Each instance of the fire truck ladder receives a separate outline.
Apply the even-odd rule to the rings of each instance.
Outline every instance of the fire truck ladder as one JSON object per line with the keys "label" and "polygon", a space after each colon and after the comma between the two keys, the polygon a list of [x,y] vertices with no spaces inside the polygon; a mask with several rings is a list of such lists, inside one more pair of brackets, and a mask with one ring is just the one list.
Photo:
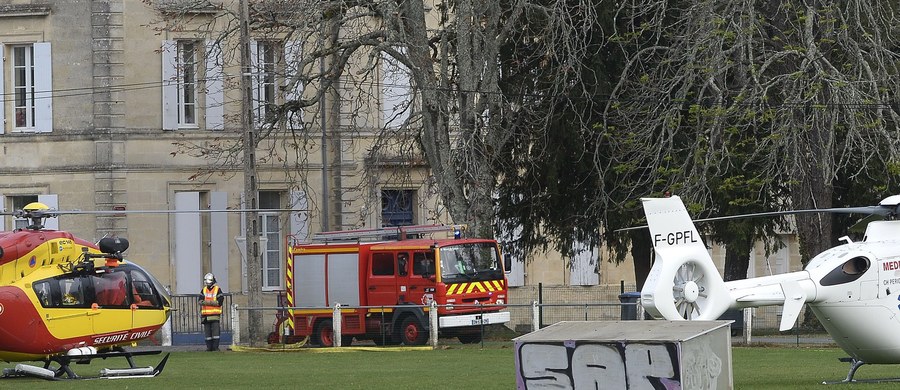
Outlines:
{"label": "fire truck ladder", "polygon": [[442,232],[452,232],[456,238],[462,237],[462,232],[466,229],[466,225],[409,225],[407,226],[383,227],[384,228],[334,231],[317,233],[313,234],[312,240],[317,242],[340,241],[360,241],[364,239],[382,239],[386,237],[396,237],[397,241],[407,239],[409,235]]}

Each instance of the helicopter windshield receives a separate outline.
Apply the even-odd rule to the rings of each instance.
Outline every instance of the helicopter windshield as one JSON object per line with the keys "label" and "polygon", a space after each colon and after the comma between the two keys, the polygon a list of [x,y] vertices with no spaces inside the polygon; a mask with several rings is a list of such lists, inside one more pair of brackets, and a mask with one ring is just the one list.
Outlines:
{"label": "helicopter windshield", "polygon": [[136,268],[137,272],[132,271],[131,273],[133,280],[133,286],[136,294],[143,298],[151,298],[155,297],[154,290],[163,301],[156,303],[167,307],[171,307],[171,298],[166,289],[159,281],[141,267],[133,263],[128,263],[129,268],[130,267]]}
{"label": "helicopter windshield", "polygon": [[439,251],[442,277],[443,281],[474,281],[502,279],[503,275],[502,268],[500,264],[500,257],[494,244],[489,242],[482,243],[472,243],[453,245],[441,247]]}

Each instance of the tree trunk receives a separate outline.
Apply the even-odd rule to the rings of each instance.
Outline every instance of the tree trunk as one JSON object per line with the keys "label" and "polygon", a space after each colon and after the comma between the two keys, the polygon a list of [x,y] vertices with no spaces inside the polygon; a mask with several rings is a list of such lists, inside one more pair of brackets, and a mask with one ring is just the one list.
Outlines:
{"label": "tree trunk", "polygon": [[[793,208],[798,209],[831,208],[832,204],[833,187],[830,177],[824,177],[825,170],[817,158],[801,159],[805,163],[799,171],[791,188],[791,197]],[[813,257],[832,246],[832,215],[828,213],[819,213],[815,214],[803,214],[795,216],[800,248],[801,262],[805,267]],[[806,153],[810,156],[824,156],[824,142],[810,142],[800,151]],[[808,329],[822,329],[821,325],[813,314],[807,309],[802,326]],[[816,137],[813,141],[818,141],[820,137]],[[813,132],[813,136],[819,135]]]}
{"label": "tree trunk", "polygon": [[635,274],[636,288],[640,291],[649,274],[652,264],[653,247],[649,235],[646,230],[641,229],[631,233],[631,252]]}
{"label": "tree trunk", "polygon": [[726,252],[724,268],[724,280],[728,281],[746,279],[747,273],[749,266],[749,260],[753,245],[752,238],[748,237],[737,242],[726,243]]}

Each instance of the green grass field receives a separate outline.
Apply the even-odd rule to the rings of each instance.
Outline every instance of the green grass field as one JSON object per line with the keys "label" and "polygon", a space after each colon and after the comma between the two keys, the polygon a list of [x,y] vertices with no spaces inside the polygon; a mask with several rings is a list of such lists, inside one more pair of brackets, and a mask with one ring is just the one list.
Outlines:
{"label": "green grass field", "polygon": [[[295,352],[278,353],[274,352],[172,352],[164,372],[157,378],[51,382],[32,378],[0,378],[0,388],[31,389],[124,389],[251,389],[268,390],[292,388],[313,389],[505,389],[515,388],[515,377],[512,342],[491,342],[483,348],[457,345],[438,350],[325,352],[306,349]],[[735,389],[822,389],[821,381],[843,379],[849,366],[838,361],[844,352],[834,348],[779,347],[734,347],[733,352],[733,376]],[[858,379],[900,376],[900,365],[862,366],[857,375]],[[98,360],[89,365],[75,365],[76,371],[83,375],[95,375],[103,367],[121,368],[125,366],[124,359],[106,361]],[[840,389],[895,389],[898,383],[841,385]],[[154,365],[161,359],[161,355],[136,357],[138,365]],[[3,363],[0,368],[7,368],[15,365]]]}

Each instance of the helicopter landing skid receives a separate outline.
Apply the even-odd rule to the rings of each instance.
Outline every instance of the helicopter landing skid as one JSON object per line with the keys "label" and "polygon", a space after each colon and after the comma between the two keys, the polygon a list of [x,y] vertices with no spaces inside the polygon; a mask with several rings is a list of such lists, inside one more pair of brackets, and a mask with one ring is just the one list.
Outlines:
{"label": "helicopter landing skid", "polygon": [[866,362],[850,357],[838,358],[842,362],[849,362],[851,366],[846,378],[840,381],[825,381],[821,384],[835,384],[858,383],[869,383],[892,382],[900,382],[900,378],[865,379],[861,380],[857,380],[853,378],[856,372]]}
{"label": "helicopter landing skid", "polygon": [[[163,351],[127,351],[120,348],[116,350],[89,355],[73,356],[59,356],[53,357],[46,361],[43,368],[24,364],[17,364],[15,368],[9,369],[4,369],[2,377],[12,377],[31,376],[51,380],[76,379],[114,379],[154,377],[160,374],[163,370],[170,354],[165,355],[161,361],[154,367],[137,367],[133,360],[133,356],[160,354]],[[118,369],[111,369],[105,368],[100,370],[99,376],[86,377],[77,375],[70,367],[71,363],[82,364],[89,364],[92,359],[106,359],[114,357],[125,357],[130,368]],[[60,366],[56,370],[50,369],[50,365],[55,362]]]}

